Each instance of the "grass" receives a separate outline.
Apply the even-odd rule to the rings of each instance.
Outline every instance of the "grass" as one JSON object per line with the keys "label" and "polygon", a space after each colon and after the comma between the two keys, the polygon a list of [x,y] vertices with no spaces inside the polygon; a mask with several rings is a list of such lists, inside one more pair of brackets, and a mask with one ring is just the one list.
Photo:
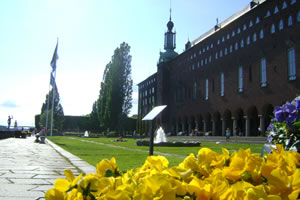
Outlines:
{"label": "grass", "polygon": [[[134,169],[142,166],[146,159],[149,154],[148,151],[149,147],[136,145],[136,140],[132,139],[127,139],[126,138],[127,142],[112,142],[117,138],[86,138],[74,137],[56,136],[51,137],[47,138],[67,151],[79,157],[94,166],[103,159],[108,158],[115,157],[117,161],[117,165],[122,171],[130,169]],[[256,153],[261,153],[263,145],[259,144],[232,144],[228,143],[224,144],[218,144],[206,142],[202,142],[200,147],[154,147],[154,151],[156,152],[172,154],[166,156],[169,161],[169,167],[177,165],[182,162],[185,157],[191,153],[197,154],[200,148],[207,147],[219,153],[222,153],[222,148],[226,148],[230,151],[236,151],[241,148],[246,149],[251,147],[251,152]]]}

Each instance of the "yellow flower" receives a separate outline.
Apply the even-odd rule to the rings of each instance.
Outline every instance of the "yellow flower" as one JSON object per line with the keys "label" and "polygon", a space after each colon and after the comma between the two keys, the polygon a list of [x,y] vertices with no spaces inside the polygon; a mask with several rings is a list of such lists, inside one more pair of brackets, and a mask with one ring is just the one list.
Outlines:
{"label": "yellow flower", "polygon": [[263,200],[261,199],[270,200],[281,200],[281,197],[277,195],[268,195],[266,189],[264,185],[259,185],[255,187],[252,187],[248,188],[246,192],[247,194],[245,198],[245,200]]}
{"label": "yellow flower", "polygon": [[227,149],[223,148],[222,149],[223,154],[217,155],[215,159],[216,160],[212,160],[211,165],[212,166],[217,167],[215,168],[220,168],[225,167],[223,166],[227,163],[225,162],[230,159],[229,151]]}
{"label": "yellow flower", "polygon": [[95,175],[97,174],[87,174],[86,177],[85,175],[79,185],[80,189],[85,197],[87,194],[92,193],[96,193],[98,192],[100,183],[99,182],[99,178]]}
{"label": "yellow flower", "polygon": [[64,170],[64,171],[66,178],[67,179],[58,179],[55,181],[54,188],[63,192],[66,192],[70,190],[75,187],[81,178],[82,176],[82,174],[80,174],[76,179],[73,173],[70,169],[66,169],[68,170]]}
{"label": "yellow flower", "polygon": [[108,193],[100,197],[99,200],[131,200],[130,196],[128,195],[129,194],[121,190],[114,190],[112,191],[111,191]]}
{"label": "yellow flower", "polygon": [[113,156],[110,160],[106,159],[104,159],[97,164],[96,167],[97,175],[101,177],[105,176],[105,175],[107,171],[107,170],[111,170],[114,173],[118,171],[119,171],[119,170],[116,163],[116,160]]}
{"label": "yellow flower", "polygon": [[294,151],[284,151],[283,146],[281,145],[276,145],[276,149],[272,148],[272,153],[267,155],[267,162],[263,165],[262,170],[262,175],[267,178],[269,177],[270,173],[274,170],[278,168],[283,170],[286,171],[288,176],[292,175],[297,167],[298,166],[300,165],[299,160],[300,162],[300,154]]}
{"label": "yellow flower", "polygon": [[298,168],[295,173],[291,176],[288,176],[286,171],[285,171],[281,169],[276,169],[271,172],[271,173],[268,178],[268,184],[270,188],[270,192],[269,193],[274,195],[278,195],[283,199],[297,199],[299,194],[300,189],[299,185],[300,173]]}
{"label": "yellow flower", "polygon": [[250,189],[248,188],[252,188],[255,187],[251,184],[247,182],[243,181],[239,181],[232,185],[231,186],[225,193],[220,196],[220,200],[244,200],[245,197],[247,193],[245,192]]}
{"label": "yellow flower", "polygon": [[214,172],[209,178],[205,179],[205,183],[208,184],[210,184],[212,189],[210,193],[211,193],[211,198],[214,199],[219,199],[219,198],[222,194],[226,192],[226,191],[230,186],[227,180],[223,175],[222,177],[222,171],[220,170],[215,170]]}
{"label": "yellow flower", "polygon": [[229,167],[225,167],[223,170],[223,176],[235,182],[236,181],[242,178],[242,175],[246,172],[247,172],[247,177],[243,177],[245,179],[248,181],[252,181],[254,177],[255,182],[260,181],[260,177],[261,165],[263,161],[262,158],[260,158],[258,154],[250,154],[250,149],[245,150],[241,149],[237,152],[234,152],[231,157],[231,161]]}
{"label": "yellow flower", "polygon": [[175,200],[176,198],[175,192],[172,188],[172,186],[167,177],[161,174],[156,174],[156,175],[145,177],[137,187],[134,194],[133,199],[136,200]]}
{"label": "yellow flower", "polygon": [[64,200],[65,198],[65,193],[61,191],[54,188],[49,190],[48,190],[45,195],[45,199],[48,200]]}
{"label": "yellow flower", "polygon": [[148,157],[141,169],[143,171],[149,169],[154,169],[159,172],[163,171],[162,170],[167,168],[169,163],[169,162],[166,158],[166,157],[158,155],[156,156],[148,156]]}
{"label": "yellow flower", "polygon": [[219,155],[217,153],[208,148],[201,148],[198,153],[199,171],[200,173],[206,177],[208,177],[210,173],[211,173],[213,169],[211,165],[212,163],[212,161],[216,161],[216,157]]}
{"label": "yellow flower", "polygon": [[179,164],[179,168],[180,167],[184,169],[191,169],[191,170],[196,172],[199,171],[199,165],[195,156],[192,152],[188,157],[185,158],[183,162]]}
{"label": "yellow flower", "polygon": [[196,177],[193,177],[193,179],[187,186],[186,184],[187,190],[187,191],[189,194],[193,194],[195,195],[197,200],[207,200],[211,199],[212,188],[210,184],[208,184],[201,180]]}

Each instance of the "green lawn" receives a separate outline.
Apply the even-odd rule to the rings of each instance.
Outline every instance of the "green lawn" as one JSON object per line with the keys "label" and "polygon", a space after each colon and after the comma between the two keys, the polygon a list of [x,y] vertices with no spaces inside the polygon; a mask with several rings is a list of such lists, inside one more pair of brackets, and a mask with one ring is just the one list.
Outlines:
{"label": "green lawn", "polygon": [[[72,137],[55,136],[47,138],[61,147],[66,150],[86,161],[94,166],[103,159],[108,158],[115,157],[117,161],[117,164],[120,170],[134,169],[143,165],[149,153],[148,154],[149,147],[136,145],[136,140],[132,139],[127,139],[126,138],[127,142],[114,142],[115,138],[88,138]],[[169,167],[177,165],[183,161],[184,157],[192,153],[197,154],[200,148],[207,147],[219,153],[222,153],[222,148],[226,148],[231,151],[234,151],[243,148],[244,149],[251,148],[251,152],[256,153],[260,153],[264,145],[258,144],[229,144],[231,143],[221,144],[203,142],[200,147],[154,147],[154,151],[157,152],[173,154],[166,156],[169,161]]]}

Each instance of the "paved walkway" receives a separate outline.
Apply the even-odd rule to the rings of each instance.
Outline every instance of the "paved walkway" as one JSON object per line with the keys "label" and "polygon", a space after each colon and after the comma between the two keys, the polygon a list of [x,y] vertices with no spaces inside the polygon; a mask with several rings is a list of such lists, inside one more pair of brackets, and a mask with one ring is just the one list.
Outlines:
{"label": "paved walkway", "polygon": [[11,138],[0,140],[0,200],[9,200],[44,199],[45,192],[49,189],[52,188],[54,183],[57,178],[65,178],[63,170],[67,169],[71,169],[75,175],[79,175],[79,173],[97,173],[95,168],[79,158],[62,149],[48,140],[47,140],[45,144],[34,143],[35,137],[29,137],[25,139],[17,138]]}

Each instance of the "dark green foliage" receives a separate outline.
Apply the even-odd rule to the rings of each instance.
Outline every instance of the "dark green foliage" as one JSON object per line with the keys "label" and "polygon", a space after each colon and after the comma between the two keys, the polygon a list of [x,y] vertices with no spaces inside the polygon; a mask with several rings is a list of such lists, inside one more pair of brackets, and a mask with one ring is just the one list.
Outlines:
{"label": "dark green foliage", "polygon": [[63,130],[66,131],[79,131],[84,132],[86,130],[91,131],[89,120],[91,119],[87,116],[64,116]]}
{"label": "dark green foliage", "polygon": [[131,63],[130,46],[124,42],[115,51],[111,61],[107,64],[103,75],[103,79],[101,83],[99,98],[97,102],[98,118],[100,127],[104,129],[109,128],[113,130],[121,130],[124,124],[124,122],[132,107],[132,90],[131,67]]}
{"label": "dark green foliage", "polygon": [[35,115],[35,126],[39,131],[40,127],[40,115]]}
{"label": "dark green foliage", "polygon": [[[64,117],[64,113],[62,105],[60,103],[60,99],[58,91],[56,91],[55,94],[54,99],[53,118],[53,129],[62,130],[63,123]],[[40,123],[41,125],[46,126],[46,121],[47,105],[49,99],[48,121],[48,125],[47,128],[50,129],[51,116],[52,100],[53,88],[46,96],[45,104],[44,102],[41,109]],[[48,95],[50,95],[49,97],[48,99]]]}
{"label": "dark green foliage", "polygon": [[92,111],[90,115],[89,116],[89,129],[87,130],[90,130],[94,132],[99,132],[100,130],[100,123],[98,117],[98,103],[96,100],[93,104]]}

